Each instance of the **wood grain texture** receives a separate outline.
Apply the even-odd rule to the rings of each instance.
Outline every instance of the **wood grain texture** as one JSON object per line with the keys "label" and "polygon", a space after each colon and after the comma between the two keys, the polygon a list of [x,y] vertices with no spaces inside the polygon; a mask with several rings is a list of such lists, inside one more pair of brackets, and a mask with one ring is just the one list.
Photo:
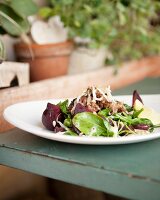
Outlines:
{"label": "wood grain texture", "polygon": [[4,120],[2,115],[5,108],[10,105],[19,102],[33,100],[37,100],[51,98],[58,98],[75,97],[81,93],[86,87],[94,85],[103,88],[110,84],[112,90],[118,89],[123,87],[141,80],[153,73],[154,73],[159,69],[160,63],[160,57],[152,57],[150,58],[145,58],[139,61],[135,61],[124,64],[119,70],[118,75],[113,75],[114,71],[113,67],[108,67],[86,73],[67,76],[62,76],[60,77],[32,83],[28,85],[20,87],[16,87],[3,90],[0,91],[0,132],[11,129],[13,127]]}
{"label": "wood grain texture", "polygon": [[36,194],[43,195],[47,193],[47,186],[45,178],[37,175],[18,170],[3,166],[0,166],[0,198],[1,200],[14,199],[19,199],[18,197],[28,193],[28,194],[32,193]]}
{"label": "wood grain texture", "polygon": [[3,87],[9,87],[12,80],[16,77],[17,77],[19,85],[20,86],[27,85],[29,82],[29,64],[27,63],[10,62],[8,62],[6,61],[1,64],[0,65],[0,88]]}

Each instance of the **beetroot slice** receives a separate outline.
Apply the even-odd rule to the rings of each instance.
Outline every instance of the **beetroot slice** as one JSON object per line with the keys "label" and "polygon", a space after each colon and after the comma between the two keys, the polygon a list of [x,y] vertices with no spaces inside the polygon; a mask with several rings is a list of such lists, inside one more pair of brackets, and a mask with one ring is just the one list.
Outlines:
{"label": "beetroot slice", "polygon": [[[59,128],[59,124],[56,123],[56,119],[57,120],[61,121],[62,123],[64,120],[64,118],[59,106],[58,105],[54,105],[54,104],[49,103],[48,102],[47,107],[44,111],[42,115],[42,122],[45,127],[49,130],[56,132],[57,132],[58,129],[56,127],[58,126]],[[53,126],[53,120],[54,122],[55,120],[54,124],[55,123]]]}
{"label": "beetroot slice", "polygon": [[138,90],[134,90],[133,92],[132,101],[132,106],[133,108],[135,101],[138,99],[143,105],[143,102],[138,92],[136,91]]}

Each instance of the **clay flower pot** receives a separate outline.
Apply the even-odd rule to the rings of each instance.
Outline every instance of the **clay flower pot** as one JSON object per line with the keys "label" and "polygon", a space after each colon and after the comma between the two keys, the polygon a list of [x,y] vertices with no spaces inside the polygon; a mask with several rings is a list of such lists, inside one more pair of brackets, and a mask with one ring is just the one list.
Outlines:
{"label": "clay flower pot", "polygon": [[30,65],[30,74],[31,82],[46,79],[63,75],[67,74],[70,55],[73,49],[73,42],[71,41],[66,41],[66,42],[54,44],[39,45],[34,43],[29,45],[25,44],[21,42],[14,45],[16,56],[18,61],[23,62],[28,62]]}

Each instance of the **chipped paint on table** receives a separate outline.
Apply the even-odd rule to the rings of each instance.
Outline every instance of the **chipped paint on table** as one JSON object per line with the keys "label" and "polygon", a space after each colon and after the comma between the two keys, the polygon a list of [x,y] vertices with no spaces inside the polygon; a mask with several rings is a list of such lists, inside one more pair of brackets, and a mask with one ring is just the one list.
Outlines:
{"label": "chipped paint on table", "polygon": [[44,176],[87,187],[110,193],[116,195],[133,199],[160,199],[160,194],[160,139],[142,143],[126,145],[108,146],[105,145],[101,146],[93,146],[69,144],[52,141],[31,135],[31,134],[15,128],[13,131],[0,135],[0,163],[12,167],[38,174]]}

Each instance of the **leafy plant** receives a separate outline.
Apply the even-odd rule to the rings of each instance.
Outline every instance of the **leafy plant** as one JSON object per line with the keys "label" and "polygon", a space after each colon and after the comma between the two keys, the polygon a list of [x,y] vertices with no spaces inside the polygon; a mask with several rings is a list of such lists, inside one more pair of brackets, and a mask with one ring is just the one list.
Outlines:
{"label": "leafy plant", "polygon": [[4,60],[5,56],[5,53],[4,46],[1,40],[0,41],[0,63]]}
{"label": "leafy plant", "polygon": [[152,19],[157,19],[157,13],[160,9],[160,1],[156,0],[88,0],[67,0],[50,0],[50,7],[45,7],[40,10],[40,15],[46,19],[50,17],[55,15],[59,15],[64,23],[65,26],[68,27],[69,33],[69,37],[72,38],[76,36],[83,38],[89,38],[92,40],[88,45],[89,48],[94,48],[105,47],[112,53],[113,57],[110,61],[112,63],[133,59],[156,54],[160,54],[160,36],[159,38],[160,30],[160,25],[155,26],[153,23],[150,23]]}
{"label": "leafy plant", "polygon": [[0,34],[4,34],[7,33],[13,36],[19,36],[23,34],[28,32],[30,27],[28,22],[27,17],[34,14],[38,11],[38,9],[35,3],[34,4],[32,0],[22,0],[24,1],[18,0],[2,0],[0,4],[0,23],[1,25]]}
{"label": "leafy plant", "polygon": [[[34,14],[38,11],[38,8],[36,4],[31,0],[4,0],[0,1],[0,34],[3,35],[7,33],[8,34],[15,37],[21,37],[24,42],[29,43],[29,40],[26,34],[29,32],[30,28],[29,21],[28,23],[27,17]],[[3,60],[4,56],[4,48],[1,41],[0,48],[0,56]]]}

